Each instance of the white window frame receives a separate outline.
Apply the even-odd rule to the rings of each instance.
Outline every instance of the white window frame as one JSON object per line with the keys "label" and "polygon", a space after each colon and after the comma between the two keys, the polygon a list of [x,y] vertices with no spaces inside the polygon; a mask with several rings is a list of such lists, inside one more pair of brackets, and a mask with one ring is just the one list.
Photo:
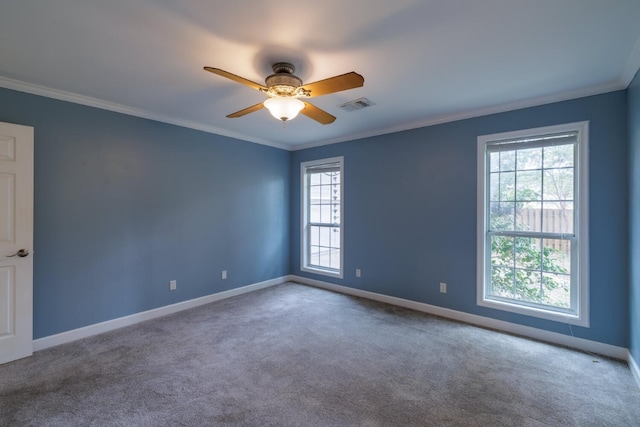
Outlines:
{"label": "white window frame", "polygon": [[[589,327],[589,275],[588,262],[589,258],[588,243],[588,145],[589,121],[579,122],[482,136],[478,137],[477,171],[477,288],[477,304],[481,306],[580,326]],[[575,262],[575,270],[572,270],[572,280],[576,281],[575,291],[577,300],[571,312],[561,312],[497,299],[487,296],[488,282],[490,278],[490,265],[491,249],[487,231],[488,225],[488,188],[489,176],[487,168],[488,163],[487,146],[491,143],[562,133],[565,132],[578,132],[574,168],[574,183],[575,217],[574,230],[577,247],[571,250],[577,258]]]}
{"label": "white window frame", "polygon": [[[301,164],[301,253],[301,271],[333,277],[342,279],[344,270],[344,168],[344,158],[342,156],[303,162]],[[325,164],[334,164],[339,163],[340,177],[340,223],[338,226],[340,229],[340,269],[335,269],[325,268],[314,266],[309,264],[310,249],[310,239],[309,235],[310,231],[308,203],[308,188],[306,178],[306,172],[309,168]]]}

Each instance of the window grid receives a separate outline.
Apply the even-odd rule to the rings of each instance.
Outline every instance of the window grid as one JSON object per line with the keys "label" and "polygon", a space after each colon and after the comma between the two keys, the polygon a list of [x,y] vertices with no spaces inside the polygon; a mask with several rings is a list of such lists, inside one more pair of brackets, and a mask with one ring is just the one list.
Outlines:
{"label": "window grid", "polygon": [[[564,171],[565,181],[569,175],[573,184],[575,141],[567,144],[531,148],[522,143],[505,144],[500,151],[491,153],[491,146],[487,157],[489,188],[493,190],[497,179],[497,195],[498,211],[490,208],[495,205],[495,194],[489,194],[488,231],[490,285],[486,289],[486,297],[515,301],[558,311],[575,310],[571,305],[571,294],[575,293],[571,281],[572,262],[551,261],[551,257],[544,255],[557,250],[562,246],[569,255],[570,242],[576,236],[563,223],[558,230],[545,230],[545,205],[563,205],[569,202],[573,203],[573,198],[567,199],[560,189],[550,179],[547,184],[544,177],[553,176],[554,171]],[[570,156],[569,165],[554,167],[551,160],[548,168],[545,158],[547,148]],[[493,250],[498,235],[510,242],[510,267],[502,263],[505,253]],[[509,207],[506,217],[511,216],[510,224],[504,224],[502,230],[495,220],[502,220],[502,203],[507,203]],[[534,211],[533,221],[522,220],[524,210]],[[518,261],[525,255],[535,264],[524,265]],[[533,160],[529,165],[523,158],[526,152]],[[552,246],[546,246],[553,241],[561,242]],[[535,165],[536,157],[540,158],[539,165]],[[546,270],[550,265],[554,267],[551,272]],[[497,159],[497,167],[492,164]],[[524,217],[531,219],[531,214]],[[551,190],[546,188],[553,185]]]}
{"label": "window grid", "polygon": [[316,272],[323,272],[340,276],[342,267],[342,229],[341,225],[342,205],[342,162],[328,159],[332,161],[309,162],[309,165],[303,165],[304,200],[305,206],[304,212],[303,227],[304,238],[303,243],[303,270],[307,268]]}
{"label": "window grid", "polygon": [[588,326],[588,279],[587,170],[588,122],[570,124],[478,137],[479,212],[478,223],[478,305],[555,320]]}

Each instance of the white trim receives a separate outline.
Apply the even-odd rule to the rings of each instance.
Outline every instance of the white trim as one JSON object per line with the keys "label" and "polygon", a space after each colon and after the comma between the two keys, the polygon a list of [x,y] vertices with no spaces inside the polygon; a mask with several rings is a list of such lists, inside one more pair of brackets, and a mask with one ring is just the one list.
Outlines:
{"label": "white trim", "polygon": [[87,326],[57,334],[37,339],[33,341],[33,348],[35,352],[59,345],[100,334],[160,317],[168,315],[220,300],[280,284],[291,280],[291,276],[283,276],[281,277],[272,279],[238,288],[233,289],[173,304],[150,310]]}
{"label": "white trim", "polygon": [[290,151],[295,151],[315,147],[372,137],[419,128],[511,111],[612,92],[625,89],[636,74],[630,75],[635,66],[636,72],[640,66],[640,46],[637,45],[627,63],[625,74],[619,80],[603,84],[534,98],[474,109],[463,112],[431,117],[421,120],[389,128],[376,130],[325,140],[293,145],[252,137],[204,124],[159,114],[148,111],[94,98],[0,76],[0,87],[102,109],[197,130]]}
{"label": "white trim", "polygon": [[640,68],[640,38],[636,44],[631,53],[624,67],[622,75],[620,79],[620,83],[626,88],[628,87]]}
{"label": "white trim", "polygon": [[78,104],[142,118],[174,125],[232,138],[285,150],[291,150],[291,146],[259,138],[252,138],[245,135],[197,122],[190,121],[156,113],[146,110],[127,106],[95,98],[24,82],[0,76],[0,87]]}
{"label": "white trim", "polygon": [[318,141],[291,146],[290,150],[294,151],[332,144],[377,136],[425,127],[480,117],[560,102],[617,91],[626,89],[627,85],[618,81],[608,83],[540,97],[469,110],[468,111],[427,118],[419,121],[404,124],[394,127],[374,130],[367,132],[322,141]]}
{"label": "white trim", "polygon": [[337,292],[406,308],[471,324],[480,327],[502,331],[525,337],[601,355],[621,360],[628,360],[628,352],[626,348],[539,329],[532,327],[512,323],[440,307],[428,304],[385,295],[293,275],[290,277],[292,281]]}
{"label": "white trim", "polygon": [[[344,156],[335,157],[308,161],[300,163],[301,176],[300,180],[301,194],[300,205],[301,203],[300,240],[300,271],[342,279],[344,274],[344,234],[345,236],[344,224]],[[340,236],[341,240],[340,245],[340,271],[338,272],[311,267],[306,265],[308,244],[307,239],[306,226],[308,221],[307,202],[306,169],[310,166],[321,165],[328,163],[340,163]]]}
{"label": "white trim", "polygon": [[640,387],[640,368],[630,352],[628,354],[627,360],[629,367],[638,386]]}
{"label": "white trim", "polygon": [[[494,309],[507,311],[516,313],[585,327],[589,327],[589,273],[588,262],[589,258],[588,227],[588,197],[589,121],[578,122],[486,135],[478,136],[477,141],[477,274],[476,299],[477,305]],[[578,284],[577,286],[578,298],[576,310],[578,315],[560,313],[542,309],[529,307],[515,303],[503,302],[486,298],[484,286],[487,279],[487,254],[489,250],[488,244],[485,239],[486,235],[486,218],[487,214],[486,199],[487,194],[486,147],[487,143],[494,141],[501,141],[571,131],[578,131],[578,157],[577,162],[578,174],[576,182],[575,195],[578,206],[577,215],[578,256],[577,269]]]}

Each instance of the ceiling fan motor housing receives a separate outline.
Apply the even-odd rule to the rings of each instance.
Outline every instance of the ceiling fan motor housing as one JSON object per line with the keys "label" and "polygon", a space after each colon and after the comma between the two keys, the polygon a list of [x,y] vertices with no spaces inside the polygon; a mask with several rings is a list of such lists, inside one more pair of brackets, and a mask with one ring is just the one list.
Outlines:
{"label": "ceiling fan motor housing", "polygon": [[274,73],[266,78],[265,82],[268,89],[268,94],[272,96],[293,97],[304,96],[304,94],[298,93],[296,89],[302,86],[302,80],[293,74],[295,71],[295,67],[291,64],[282,62],[274,64],[272,68]]}

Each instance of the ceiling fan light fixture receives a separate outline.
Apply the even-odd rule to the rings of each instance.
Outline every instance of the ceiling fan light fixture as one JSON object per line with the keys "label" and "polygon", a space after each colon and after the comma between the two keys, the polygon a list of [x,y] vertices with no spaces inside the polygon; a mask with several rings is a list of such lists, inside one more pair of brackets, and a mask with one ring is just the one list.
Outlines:
{"label": "ceiling fan light fixture", "polygon": [[271,97],[264,102],[264,106],[269,110],[273,117],[284,122],[295,118],[301,110],[305,107],[304,103],[298,99],[289,97]]}
{"label": "ceiling fan light fixture", "polygon": [[294,75],[295,67],[290,63],[281,62],[274,64],[272,68],[274,73],[265,79],[266,86],[231,73],[222,69],[205,66],[205,70],[249,87],[266,95],[269,99],[228,115],[227,118],[238,118],[266,107],[274,117],[284,123],[294,118],[301,112],[309,118],[321,124],[326,125],[334,122],[336,117],[308,102],[302,102],[299,98],[304,99],[343,91],[360,87],[364,85],[364,78],[353,71],[304,85],[301,79]]}

